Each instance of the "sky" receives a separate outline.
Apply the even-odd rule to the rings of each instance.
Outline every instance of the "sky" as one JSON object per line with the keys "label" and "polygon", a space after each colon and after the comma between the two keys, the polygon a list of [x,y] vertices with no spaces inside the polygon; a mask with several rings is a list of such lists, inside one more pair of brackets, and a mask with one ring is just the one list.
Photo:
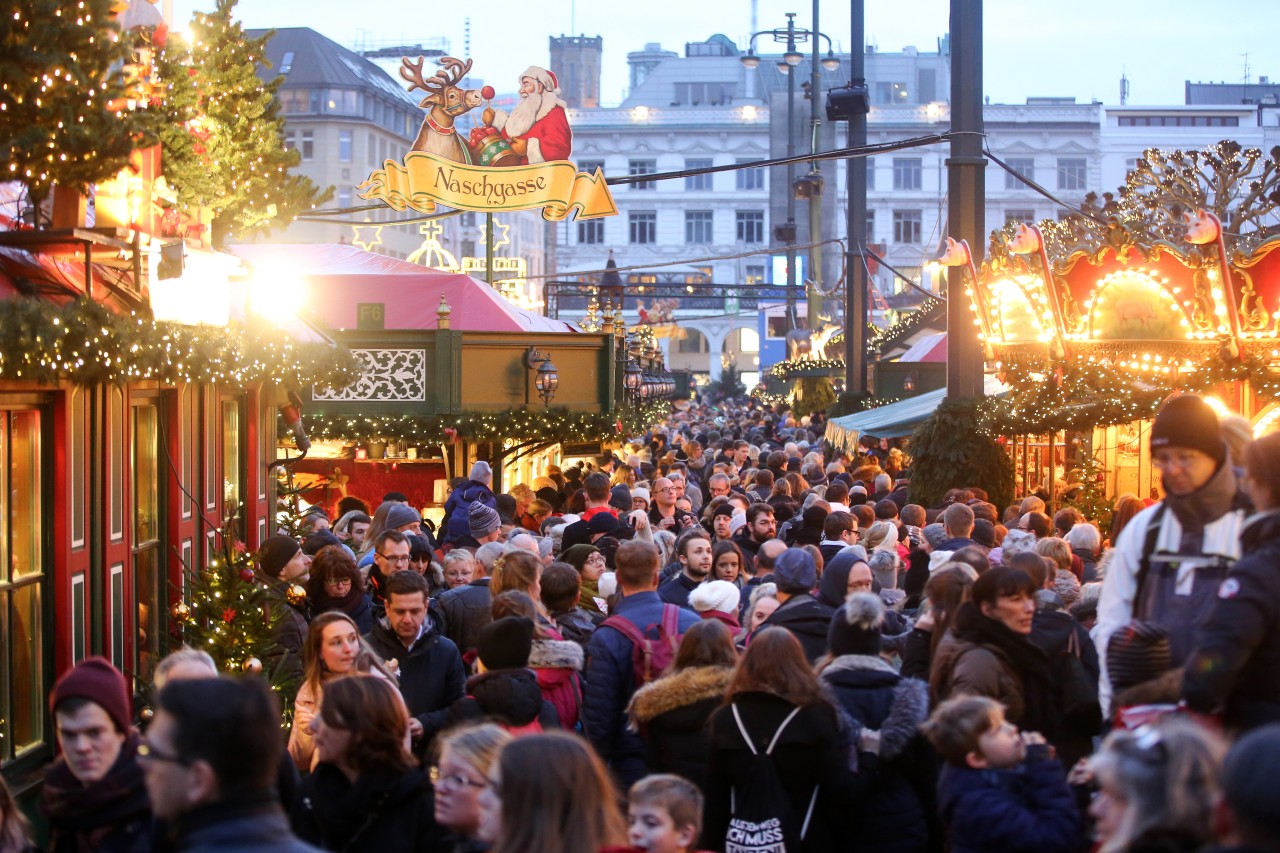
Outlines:
{"label": "sky", "polygon": [[[1130,105],[1182,104],[1185,81],[1239,82],[1265,75],[1280,83],[1280,51],[1275,38],[1280,12],[1277,0],[1235,0],[1207,4],[1202,0],[1165,0],[1160,4],[1104,0],[1075,0],[1063,4],[1034,0],[986,0],[984,7],[984,93],[995,103],[1023,103],[1028,96],[1073,96],[1080,102],[1118,103],[1122,74],[1130,80]],[[578,34],[603,36],[602,99],[607,105],[620,102],[627,84],[626,54],[654,41],[683,54],[684,44],[721,32],[744,47],[752,28],[751,0],[646,0],[636,4],[607,0],[544,0],[540,3],[490,0],[482,4],[368,1],[355,6],[350,0],[240,0],[235,12],[248,28],[307,26],[348,47],[421,42],[434,37],[448,38],[455,57],[464,54],[466,19],[470,15],[471,56],[475,61],[474,74],[502,91],[516,89],[519,72],[529,65],[547,63],[549,35]],[[949,30],[948,0],[866,0],[866,36],[880,51],[893,52],[911,44],[923,51],[936,51],[938,38]],[[757,30],[786,26],[785,12],[795,11],[797,26],[812,26],[812,4],[787,0],[758,0]],[[819,26],[843,51],[849,47],[849,4],[830,0],[821,6]],[[162,0],[172,7],[177,27],[189,20],[192,12],[213,8],[213,0]]]}

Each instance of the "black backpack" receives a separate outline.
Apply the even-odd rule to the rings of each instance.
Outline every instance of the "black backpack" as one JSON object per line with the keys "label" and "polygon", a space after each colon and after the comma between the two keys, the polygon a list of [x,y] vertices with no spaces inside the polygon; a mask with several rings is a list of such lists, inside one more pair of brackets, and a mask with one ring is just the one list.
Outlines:
{"label": "black backpack", "polygon": [[797,707],[782,721],[763,753],[758,751],[740,716],[737,705],[730,706],[735,722],[753,757],[750,768],[731,788],[730,818],[724,844],[724,853],[792,853],[799,850],[812,820],[818,794],[818,785],[814,787],[802,822],[798,821],[786,789],[779,777],[771,755],[784,730],[801,709]]}

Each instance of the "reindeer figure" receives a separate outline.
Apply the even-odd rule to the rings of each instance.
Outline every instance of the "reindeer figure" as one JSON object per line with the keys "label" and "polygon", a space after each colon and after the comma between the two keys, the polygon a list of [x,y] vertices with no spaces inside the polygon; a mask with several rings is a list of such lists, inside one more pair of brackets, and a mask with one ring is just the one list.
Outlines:
{"label": "reindeer figure", "polygon": [[489,86],[481,90],[459,88],[458,84],[472,68],[472,60],[464,62],[452,57],[442,57],[441,62],[445,67],[429,78],[423,76],[424,57],[419,56],[416,63],[403,57],[400,74],[410,85],[409,91],[420,89],[428,94],[418,104],[428,113],[411,148],[412,151],[423,151],[455,162],[472,163],[471,152],[465,141],[458,136],[454,124],[457,117],[480,105],[485,97],[492,98],[494,93]]}

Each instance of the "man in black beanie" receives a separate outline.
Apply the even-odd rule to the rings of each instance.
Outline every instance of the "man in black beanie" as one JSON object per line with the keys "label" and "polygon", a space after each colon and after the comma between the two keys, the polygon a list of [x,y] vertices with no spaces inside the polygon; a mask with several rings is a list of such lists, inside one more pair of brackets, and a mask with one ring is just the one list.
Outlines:
{"label": "man in black beanie", "polygon": [[1198,396],[1181,395],[1166,402],[1156,416],[1149,438],[1154,469],[1160,472],[1165,499],[1136,515],[1117,540],[1099,601],[1097,623],[1091,633],[1103,664],[1099,695],[1107,709],[1112,692],[1106,659],[1107,644],[1112,636],[1136,619],[1154,623],[1167,630],[1171,646],[1170,667],[1181,667],[1185,662],[1196,633],[1210,611],[1229,569],[1241,557],[1241,533],[1249,502],[1241,492],[1213,410]]}

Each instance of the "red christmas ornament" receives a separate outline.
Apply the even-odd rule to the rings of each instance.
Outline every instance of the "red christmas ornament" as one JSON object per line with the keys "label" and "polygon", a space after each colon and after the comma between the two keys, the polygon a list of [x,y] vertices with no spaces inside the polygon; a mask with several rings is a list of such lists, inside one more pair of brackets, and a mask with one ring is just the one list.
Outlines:
{"label": "red christmas ornament", "polygon": [[235,610],[231,608],[228,608],[222,612],[222,620],[229,625],[235,618],[237,614]]}
{"label": "red christmas ornament", "polygon": [[238,574],[239,578],[246,583],[254,581],[254,573],[253,569],[249,567],[245,567],[240,570]]}
{"label": "red christmas ornament", "polygon": [[456,429],[452,427],[446,427],[442,430],[451,443],[457,443],[457,436],[458,434]]}
{"label": "red christmas ornament", "polygon": [[624,425],[620,419],[615,422],[615,429],[618,434],[622,434],[624,430]]}

